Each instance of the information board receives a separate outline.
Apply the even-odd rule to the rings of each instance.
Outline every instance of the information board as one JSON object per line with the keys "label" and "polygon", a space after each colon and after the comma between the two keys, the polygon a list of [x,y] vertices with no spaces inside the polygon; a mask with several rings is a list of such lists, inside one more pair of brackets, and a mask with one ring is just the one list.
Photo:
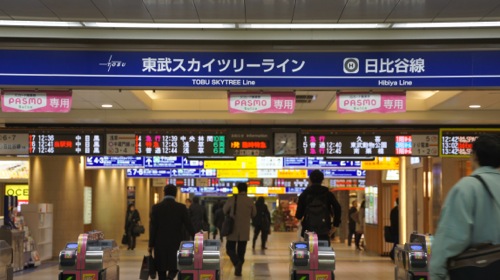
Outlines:
{"label": "information board", "polygon": [[32,155],[96,155],[105,154],[104,149],[105,145],[104,140],[104,136],[100,134],[86,133],[63,134],[47,133],[41,133],[37,134],[29,134],[29,154]]}
{"label": "information board", "polygon": [[259,132],[245,131],[232,131],[227,135],[228,143],[228,155],[239,156],[268,156],[272,155],[271,138],[271,134],[260,131]]}
{"label": "information board", "polygon": [[309,134],[300,136],[299,150],[302,155],[317,156],[325,155],[334,156],[343,156],[347,155],[358,156],[376,156],[395,155],[395,136],[391,135],[364,135],[360,134],[346,135],[310,134]]}
{"label": "information board", "polygon": [[28,155],[28,134],[10,133],[0,133],[0,155]]}
{"label": "information board", "polygon": [[106,155],[131,155],[135,154],[135,134],[106,134]]}
{"label": "information board", "polygon": [[482,134],[500,134],[500,129],[488,128],[480,128],[476,129],[472,128],[441,128],[440,131],[440,157],[469,157],[471,153],[472,149],[472,145],[475,140]]}
{"label": "information board", "polygon": [[152,134],[139,134],[135,135],[136,148],[135,153],[138,155],[201,155],[205,156],[220,155],[226,155],[227,151],[225,135],[209,134],[183,133],[169,134],[171,133],[156,133]]}

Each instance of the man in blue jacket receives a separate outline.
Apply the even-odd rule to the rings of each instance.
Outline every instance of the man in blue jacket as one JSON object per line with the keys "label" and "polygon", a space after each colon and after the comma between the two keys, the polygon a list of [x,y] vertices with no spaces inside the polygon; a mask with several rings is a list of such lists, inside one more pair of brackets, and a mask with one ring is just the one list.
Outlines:
{"label": "man in blue jacket", "polygon": [[436,233],[432,246],[432,254],[430,262],[430,272],[431,280],[447,279],[447,260],[459,254],[469,247],[483,243],[500,244],[500,169],[500,135],[485,135],[478,136],[473,144],[471,158],[474,170],[473,175],[479,175],[486,183],[494,197],[489,196],[487,191],[481,182],[476,178],[469,176],[462,178],[449,192],[444,203]]}

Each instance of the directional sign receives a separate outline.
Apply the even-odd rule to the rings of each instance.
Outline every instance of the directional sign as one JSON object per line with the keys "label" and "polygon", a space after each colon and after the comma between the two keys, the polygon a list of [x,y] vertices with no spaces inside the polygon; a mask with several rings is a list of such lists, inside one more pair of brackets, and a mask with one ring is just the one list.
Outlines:
{"label": "directional sign", "polygon": [[[343,177],[358,178],[362,178],[366,176],[366,171],[364,170],[341,170],[331,169],[327,169],[325,170],[321,170],[323,173],[325,178],[335,178],[340,177],[345,178]],[[309,175],[311,171],[312,172],[313,171],[309,170]]]}
{"label": "directional sign", "polygon": [[284,157],[283,160],[283,167],[288,168],[306,168],[307,166],[307,157]]}
{"label": "directional sign", "polygon": [[145,156],[144,163],[144,167],[147,168],[182,168],[183,166],[183,157],[181,156]]}
{"label": "directional sign", "polygon": [[307,164],[308,168],[349,168],[354,167],[358,168],[361,167],[361,161],[340,161],[331,159],[327,159],[324,157],[308,157],[307,160],[308,158]]}
{"label": "directional sign", "polygon": [[143,166],[143,157],[137,156],[87,156],[86,159],[86,168],[90,169],[91,168],[139,168]]}

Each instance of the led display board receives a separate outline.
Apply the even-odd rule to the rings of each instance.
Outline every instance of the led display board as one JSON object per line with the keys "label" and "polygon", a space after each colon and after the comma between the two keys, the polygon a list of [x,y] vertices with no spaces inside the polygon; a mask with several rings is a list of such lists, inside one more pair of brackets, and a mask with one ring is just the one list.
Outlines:
{"label": "led display board", "polygon": [[271,135],[272,134],[260,131],[258,132],[246,131],[231,131],[231,133],[228,133],[228,142],[229,142],[227,155],[240,156],[268,156],[272,155],[271,139]]}
{"label": "led display board", "polygon": [[471,153],[472,149],[472,145],[475,140],[482,134],[500,134],[500,129],[490,128],[477,129],[471,128],[441,128],[440,131],[440,157],[469,157]]}
{"label": "led display board", "polygon": [[29,154],[32,155],[96,155],[105,154],[104,150],[105,146],[105,138],[103,134],[85,133],[62,134],[50,133],[35,133],[33,134],[29,134]]}
{"label": "led display board", "polygon": [[140,155],[198,155],[202,156],[225,155],[227,154],[226,140],[226,135],[212,134],[203,134],[184,132],[178,133],[158,133],[136,134],[135,138],[136,146],[135,154]]}
{"label": "led display board", "polygon": [[[357,157],[394,156],[401,156],[422,155],[437,156],[437,134],[420,135],[416,134],[403,134],[403,132],[396,132],[384,131],[369,133],[355,133],[347,131],[337,132],[333,131],[314,132],[316,131],[306,132],[302,133],[299,137],[299,154],[313,157],[333,157],[350,156]],[[419,142],[414,144],[414,139]]]}

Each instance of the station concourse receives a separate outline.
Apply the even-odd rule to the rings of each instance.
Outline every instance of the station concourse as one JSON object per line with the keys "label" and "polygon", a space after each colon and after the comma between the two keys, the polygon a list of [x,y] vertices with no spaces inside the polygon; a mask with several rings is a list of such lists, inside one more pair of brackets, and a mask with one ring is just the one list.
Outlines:
{"label": "station concourse", "polygon": [[[373,135],[382,131],[401,132],[397,137],[433,135],[441,140],[421,140],[425,144],[437,145],[435,151],[424,145],[413,147],[430,153],[412,151],[419,159],[399,154],[401,179],[389,180],[386,171],[367,171],[367,185],[371,186],[371,198],[378,199],[380,205],[371,208],[380,220],[373,216],[367,233],[367,251],[357,251],[342,242],[332,242],[337,258],[336,279],[394,279],[394,265],[387,255],[392,245],[383,241],[383,226],[388,224],[388,214],[397,195],[401,196],[402,242],[414,231],[434,233],[442,202],[450,188],[460,177],[470,173],[467,156],[443,152],[445,138],[474,136],[475,130],[500,132],[499,32],[500,6],[495,1],[483,0],[471,1],[443,0],[395,1],[320,0],[310,1],[201,1],[69,0],[65,1],[28,0],[24,1],[3,1],[0,6],[0,86],[3,96],[19,94],[29,98],[43,92],[63,92],[72,99],[50,112],[19,112],[26,109],[17,98],[0,112],[2,142],[11,134],[33,137],[51,133],[68,134],[86,133],[141,136],[154,131],[194,131],[198,134],[214,131],[223,135],[250,135],[259,129],[272,136],[280,134],[281,139],[266,138],[275,147],[251,152],[274,156],[283,154],[314,156],[298,149],[317,145],[315,135],[356,134]],[[30,203],[54,203],[54,238],[49,258],[38,267],[15,272],[14,279],[54,279],[59,273],[57,255],[64,245],[86,230],[99,229],[109,238],[119,241],[123,232],[121,223],[129,194],[132,189],[145,222],[148,212],[161,194],[158,190],[166,182],[153,186],[153,178],[132,178],[125,168],[85,168],[86,157],[77,152],[47,156],[25,146],[24,151],[4,147],[1,160],[8,160],[17,155],[29,162],[29,177],[21,180],[0,179],[0,191],[10,183],[29,185]],[[289,244],[298,238],[296,232],[272,232],[266,251],[248,249],[241,279],[289,279]],[[242,114],[228,104],[230,94],[287,94],[294,97],[295,110],[270,111],[260,114]],[[339,103],[343,93],[364,96],[375,94],[404,96],[405,109],[373,113],[359,112],[354,103]],[[120,250],[121,279],[136,279],[147,242],[143,234],[135,251]],[[90,184],[93,192],[92,222],[84,223],[84,202],[79,199]],[[223,249],[222,279],[237,279]],[[296,138],[292,148],[276,149],[280,143],[292,145],[286,136],[290,134],[313,137],[306,140]],[[129,156],[144,155],[136,151],[119,152]],[[101,156],[99,143],[94,146],[99,152],[88,156]],[[342,199],[347,206],[352,198],[348,195]],[[166,151],[159,156],[180,156]]]}

